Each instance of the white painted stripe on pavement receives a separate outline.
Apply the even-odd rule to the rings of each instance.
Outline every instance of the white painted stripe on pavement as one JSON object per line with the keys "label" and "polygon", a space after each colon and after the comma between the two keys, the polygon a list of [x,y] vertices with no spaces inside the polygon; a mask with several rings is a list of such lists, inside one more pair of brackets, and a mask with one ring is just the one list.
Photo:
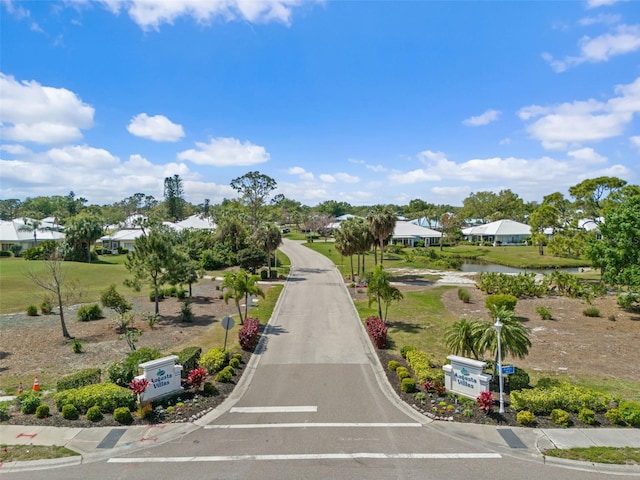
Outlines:
{"label": "white painted stripe on pavement", "polygon": [[108,463],[175,463],[198,462],[222,462],[245,461],[280,461],[303,460],[338,460],[361,459],[422,459],[433,460],[444,459],[502,459],[501,455],[496,453],[448,453],[442,454],[428,453],[328,453],[326,454],[290,454],[256,455],[218,456],[164,457],[139,457],[127,458],[121,457],[108,459]]}
{"label": "white painted stripe on pavement", "polygon": [[414,423],[281,423],[259,424],[245,424],[205,425],[204,429],[253,429],[276,428],[357,428],[397,428],[422,427],[422,423]]}
{"label": "white painted stripe on pavement", "polygon": [[292,413],[309,412],[313,413],[317,412],[318,406],[264,406],[262,407],[233,407],[230,409],[230,413]]}

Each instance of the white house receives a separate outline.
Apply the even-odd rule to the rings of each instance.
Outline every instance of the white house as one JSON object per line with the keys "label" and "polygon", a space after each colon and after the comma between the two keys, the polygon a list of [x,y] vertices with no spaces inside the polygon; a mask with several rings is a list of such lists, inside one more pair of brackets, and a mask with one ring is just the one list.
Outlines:
{"label": "white house", "polygon": [[407,221],[397,221],[391,239],[391,243],[405,245],[413,247],[417,241],[423,241],[425,246],[438,245],[443,233],[429,228],[423,227]]}
{"label": "white house", "polygon": [[[22,246],[22,250],[33,247],[37,243],[48,240],[60,241],[64,240],[65,234],[59,231],[59,227],[53,223],[46,222],[43,220],[24,219],[20,218],[9,221],[0,220],[0,246],[3,251],[9,250],[12,245],[16,244]],[[31,229],[34,224],[38,226],[35,230]]]}
{"label": "white house", "polygon": [[506,219],[493,222],[487,224],[463,228],[462,233],[468,241],[475,242],[489,242],[495,245],[519,245],[523,243],[524,239],[531,236],[531,229],[529,225]]}
{"label": "white house", "polygon": [[190,230],[215,230],[217,226],[211,217],[204,217],[198,214],[195,214],[185,219],[175,223],[179,227]]}

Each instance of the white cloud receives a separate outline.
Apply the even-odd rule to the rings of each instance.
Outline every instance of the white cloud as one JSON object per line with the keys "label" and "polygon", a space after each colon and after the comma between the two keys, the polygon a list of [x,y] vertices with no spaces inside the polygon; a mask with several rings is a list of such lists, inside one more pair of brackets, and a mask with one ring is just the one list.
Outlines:
{"label": "white cloud", "polygon": [[403,173],[394,173],[389,175],[389,180],[394,184],[411,184],[432,181],[438,181],[442,178],[440,176],[429,172],[428,170],[420,168],[410,171]]}
{"label": "white cloud", "polygon": [[22,20],[20,19],[25,19],[30,17],[30,10],[26,9],[21,6],[17,6],[14,1],[10,0],[2,0],[0,3],[4,6],[7,12],[12,15],[16,18]]}
{"label": "white cloud", "polygon": [[360,178],[346,173],[336,173],[335,176],[336,179],[342,182],[352,184],[360,182]]}
{"label": "white cloud", "polygon": [[466,119],[462,122],[464,125],[473,127],[486,125],[498,119],[501,113],[500,111],[490,109],[485,111],[485,112],[478,116],[473,116]]}
{"label": "white cloud", "polygon": [[511,140],[509,137],[505,137],[499,141],[499,145],[506,145],[510,144]]}
{"label": "white cloud", "polygon": [[595,63],[608,61],[612,57],[629,53],[640,50],[640,25],[619,25],[614,31],[614,33],[607,33],[594,38],[584,36],[579,42],[580,52],[579,56],[568,56],[561,60],[554,59],[552,55],[545,52],[542,56],[551,66],[554,71],[559,72],[563,72],[570,68],[574,67],[586,62]]}
{"label": "white cloud", "polygon": [[296,167],[292,167],[287,170],[287,173],[293,175],[300,175],[305,173],[306,171],[305,169],[301,167],[295,166]]}
{"label": "white cloud", "polygon": [[25,155],[31,153],[31,151],[22,145],[14,144],[4,144],[0,146],[0,151],[4,151],[11,155]]}
{"label": "white cloud", "polygon": [[518,113],[519,117],[525,121],[540,117],[527,126],[527,130],[532,137],[540,141],[545,149],[563,149],[571,145],[579,145],[584,142],[593,142],[617,136],[622,135],[626,126],[633,120],[634,114],[640,112],[640,76],[630,84],[616,86],[614,90],[616,95],[605,102],[592,99],[584,101],[577,101],[544,107],[535,105],[522,108]]}
{"label": "white cloud", "polygon": [[383,173],[389,171],[389,169],[388,168],[381,165],[373,165],[367,164],[366,163],[365,168],[372,171],[376,173]]}
{"label": "white cloud", "polygon": [[596,152],[591,148],[583,148],[581,149],[567,152],[567,155],[577,160],[587,163],[595,164],[600,163],[605,163],[607,160],[607,158],[601,155]]}
{"label": "white cloud", "polygon": [[595,16],[584,17],[579,20],[578,24],[582,26],[588,26],[596,24],[614,24],[620,22],[622,18],[622,16],[618,14],[599,14]]}
{"label": "white cloud", "polygon": [[607,6],[612,5],[622,0],[587,0],[587,8],[592,9],[590,8],[595,8],[603,6]]}
{"label": "white cloud", "polygon": [[248,141],[242,142],[236,138],[228,137],[212,138],[209,143],[200,142],[196,142],[197,149],[191,149],[178,153],[177,158],[182,161],[189,161],[201,165],[209,165],[222,167],[231,166],[249,166],[266,162],[270,159],[270,156],[264,147],[255,145]]}
{"label": "white cloud", "polygon": [[133,117],[127,129],[131,134],[136,136],[150,139],[159,142],[175,142],[183,138],[185,134],[182,126],[172,122],[166,117],[162,115],[157,115],[150,117],[144,112]]}
{"label": "white cloud", "polygon": [[127,12],[132,19],[136,23],[144,30],[158,30],[162,24],[173,24],[179,17],[192,17],[197,23],[207,25],[217,18],[227,21],[247,21],[251,23],[267,23],[275,21],[290,25],[293,8],[303,5],[302,0],[206,0],[102,0],[114,14],[123,10]]}
{"label": "white cloud", "polygon": [[318,177],[324,182],[329,183],[336,183],[337,180],[336,179],[333,175],[327,174],[322,174]]}
{"label": "white cloud", "polygon": [[633,136],[629,138],[632,144],[638,151],[640,154],[640,136]]}
{"label": "white cloud", "polygon": [[13,76],[0,73],[0,120],[2,124],[2,137],[7,140],[22,142],[30,141],[43,144],[50,144],[70,142],[82,138],[81,129],[87,129],[93,126],[94,108],[84,103],[75,93],[63,88],[45,87],[34,81],[17,82]]}

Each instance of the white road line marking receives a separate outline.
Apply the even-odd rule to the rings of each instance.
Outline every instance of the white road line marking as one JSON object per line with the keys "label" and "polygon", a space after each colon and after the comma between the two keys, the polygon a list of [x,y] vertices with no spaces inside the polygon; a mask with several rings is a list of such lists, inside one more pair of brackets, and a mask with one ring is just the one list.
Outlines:
{"label": "white road line marking", "polygon": [[447,454],[425,453],[329,453],[325,454],[290,454],[256,455],[218,456],[164,457],[110,458],[107,463],[175,463],[198,462],[221,462],[244,461],[279,461],[302,460],[338,460],[361,459],[421,459],[433,460],[444,459],[502,459],[501,455],[497,453],[451,453]]}
{"label": "white road line marking", "polygon": [[422,423],[414,423],[281,423],[259,424],[243,424],[207,425],[203,427],[206,429],[253,429],[276,428],[357,428],[397,428],[422,427]]}
{"label": "white road line marking", "polygon": [[262,407],[233,407],[230,409],[230,413],[292,413],[307,412],[316,413],[318,408],[317,406],[264,406]]}

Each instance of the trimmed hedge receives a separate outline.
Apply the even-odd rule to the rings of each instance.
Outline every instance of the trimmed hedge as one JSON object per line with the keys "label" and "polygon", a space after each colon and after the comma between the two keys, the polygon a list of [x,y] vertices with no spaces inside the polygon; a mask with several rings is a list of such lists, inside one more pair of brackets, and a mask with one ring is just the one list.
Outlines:
{"label": "trimmed hedge", "polygon": [[113,415],[115,421],[121,424],[128,425],[133,423],[133,417],[129,408],[123,407],[119,407],[114,410]]}
{"label": "trimmed hedge", "polygon": [[214,347],[209,350],[200,358],[199,362],[199,366],[207,369],[209,374],[213,374],[220,371],[227,365],[229,358],[229,353],[221,347]]}
{"label": "trimmed hedge", "polygon": [[102,372],[100,368],[88,368],[66,376],[59,379],[56,385],[56,390],[59,392],[74,388],[78,388],[93,384],[97,384],[101,382],[101,374]]}
{"label": "trimmed hedge", "polygon": [[79,412],[84,413],[90,408],[97,405],[103,413],[111,413],[118,407],[134,408],[135,404],[135,399],[130,389],[122,387],[112,383],[103,383],[101,384],[90,385],[79,388],[66,390],[54,395],[54,400],[58,409],[61,410],[64,405],[70,404],[74,406]]}
{"label": "trimmed hedge", "polygon": [[228,367],[225,367],[216,375],[215,380],[222,383],[230,383],[232,380],[235,373],[234,368],[230,366],[226,366]]}
{"label": "trimmed hedge", "polygon": [[401,382],[401,390],[406,393],[412,393],[416,391],[416,381],[412,378],[403,378]]}
{"label": "trimmed hedge", "polygon": [[418,380],[421,384],[428,380],[432,379],[433,376],[432,371],[433,369],[431,364],[432,358],[430,355],[425,352],[418,350],[411,350],[406,353],[406,359],[409,366],[410,366]]}
{"label": "trimmed hedge", "polygon": [[[511,392],[510,396],[511,400],[511,406],[517,411],[524,410],[528,410],[537,415],[546,415],[557,409],[561,409],[570,412],[578,413],[581,409],[586,408],[590,409],[596,412],[604,412],[612,399],[610,395],[595,391],[590,389],[569,384],[570,383],[563,383],[558,386],[550,386],[546,388],[536,388]],[[639,411],[639,421],[640,419],[640,409]]]}

